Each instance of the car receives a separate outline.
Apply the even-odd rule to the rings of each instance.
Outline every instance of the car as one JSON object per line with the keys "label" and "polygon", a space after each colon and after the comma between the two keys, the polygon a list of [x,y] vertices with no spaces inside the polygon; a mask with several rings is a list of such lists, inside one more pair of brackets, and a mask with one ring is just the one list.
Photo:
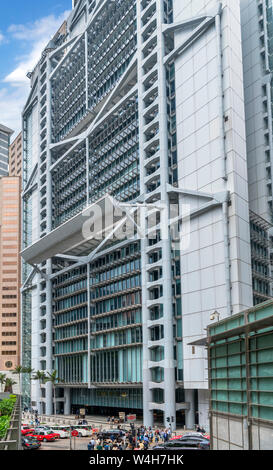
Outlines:
{"label": "car", "polygon": [[180,440],[170,441],[166,443],[154,447],[154,449],[159,450],[159,449],[172,450],[183,450],[181,449],[188,450],[205,450],[209,449],[209,444],[207,440],[198,440],[194,441],[193,439],[183,439],[185,440]]}
{"label": "car", "polygon": [[45,431],[39,431],[37,434],[34,430],[34,432],[27,437],[33,437],[37,439],[39,441],[49,442],[57,440],[54,434],[49,434]]}
{"label": "car", "polygon": [[198,447],[202,450],[210,450],[210,446],[209,442],[203,441],[200,442]]}
{"label": "car", "polygon": [[162,450],[160,451],[167,450],[176,450],[174,451],[180,450],[178,451],[183,450],[197,451],[201,449],[196,448],[198,447],[193,447],[189,449],[188,447],[179,446],[175,447],[163,447],[157,446],[153,448],[149,448],[148,450],[151,451],[158,450],[156,451]]}
{"label": "car", "polygon": [[93,432],[91,428],[89,430],[87,426],[74,425],[76,426],[71,426],[72,429],[71,434],[74,437],[85,437],[92,436]]}
{"label": "car", "polygon": [[35,433],[39,434],[41,432],[45,432],[46,434],[50,434],[54,435],[56,439],[59,439],[61,437],[59,432],[60,431],[56,432],[50,428],[45,428],[47,429],[38,427],[34,429]]}
{"label": "car", "polygon": [[185,438],[188,439],[196,438],[203,439],[207,439],[209,442],[210,438],[209,435],[196,432],[189,432],[182,435],[179,435],[171,438],[170,441],[176,440],[180,440]]}
{"label": "car", "polygon": [[198,436],[194,436],[190,435],[188,436],[182,436],[184,437],[180,439],[172,442],[177,442],[182,444],[182,446],[184,442],[190,443],[190,442],[197,446],[198,447],[202,448],[202,450],[209,450],[210,446],[210,442],[208,439]]}
{"label": "car", "polygon": [[22,444],[22,449],[25,450],[35,450],[40,448],[41,447],[41,443],[36,439],[32,437],[28,436],[24,437],[23,437],[21,442]]}
{"label": "car", "polygon": [[43,425],[39,425],[35,427],[35,429],[39,429],[42,430],[47,431],[51,429],[51,427]]}
{"label": "car", "polygon": [[21,435],[24,436],[29,434],[34,431],[34,428],[30,428],[26,426],[25,426],[21,428]]}
{"label": "car", "polygon": [[110,439],[112,435],[113,436],[116,438],[122,436],[120,437],[124,437],[126,435],[126,431],[121,429],[111,429],[109,430],[103,430],[99,432],[98,431],[97,437],[100,439]]}
{"label": "car", "polygon": [[61,426],[52,426],[52,429],[51,427],[50,432],[55,433],[57,433],[61,439],[64,439],[69,437],[69,429],[70,428],[66,429]]}
{"label": "car", "polygon": [[188,440],[198,441],[202,441],[204,440],[208,442],[209,444],[209,440],[206,438],[199,436],[183,436],[183,437],[179,439],[179,441]]}

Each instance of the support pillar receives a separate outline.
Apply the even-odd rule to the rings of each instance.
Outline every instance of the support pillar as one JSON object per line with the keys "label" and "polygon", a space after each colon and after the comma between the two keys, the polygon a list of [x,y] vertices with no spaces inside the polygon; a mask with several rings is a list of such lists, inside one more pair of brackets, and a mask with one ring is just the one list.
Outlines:
{"label": "support pillar", "polygon": [[71,414],[71,392],[70,388],[65,388],[64,391],[64,415],[68,416],[69,415]]}
{"label": "support pillar", "polygon": [[[46,350],[46,357],[45,355],[46,363],[46,368],[47,372],[52,373],[52,290],[51,281],[47,279],[46,286],[46,344],[45,342]],[[53,387],[52,382],[46,382],[46,415],[52,415],[54,411],[53,402]],[[47,261],[47,274],[50,275],[52,271],[51,266],[51,261]]]}
{"label": "support pillar", "polygon": [[190,404],[190,406],[188,410],[186,410],[185,415],[186,422],[185,422],[187,430],[188,429],[194,429],[196,423],[195,416],[195,407],[194,394],[194,390],[185,390],[185,402]]}

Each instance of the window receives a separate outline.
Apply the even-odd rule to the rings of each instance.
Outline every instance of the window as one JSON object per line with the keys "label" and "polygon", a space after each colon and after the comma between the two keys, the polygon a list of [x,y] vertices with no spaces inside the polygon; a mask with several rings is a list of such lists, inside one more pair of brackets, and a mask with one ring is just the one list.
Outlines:
{"label": "window", "polygon": [[11,361],[7,361],[5,364],[5,367],[9,369],[13,367],[13,363]]}

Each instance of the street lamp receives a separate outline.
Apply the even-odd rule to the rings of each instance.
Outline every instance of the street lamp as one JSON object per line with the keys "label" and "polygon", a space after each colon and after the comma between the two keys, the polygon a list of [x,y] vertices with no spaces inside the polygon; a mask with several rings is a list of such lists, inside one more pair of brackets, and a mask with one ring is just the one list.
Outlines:
{"label": "street lamp", "polygon": [[220,313],[216,311],[210,315],[210,320],[212,321],[216,319],[217,319],[218,322],[220,318]]}

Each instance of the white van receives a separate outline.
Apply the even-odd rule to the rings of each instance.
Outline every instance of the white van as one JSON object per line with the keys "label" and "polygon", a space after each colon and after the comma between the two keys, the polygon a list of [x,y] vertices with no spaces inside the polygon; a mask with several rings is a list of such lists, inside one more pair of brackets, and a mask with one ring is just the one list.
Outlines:
{"label": "white van", "polygon": [[68,430],[66,426],[53,425],[52,424],[51,429],[54,433],[58,433],[59,434],[61,439],[64,439],[69,437],[69,427]]}

